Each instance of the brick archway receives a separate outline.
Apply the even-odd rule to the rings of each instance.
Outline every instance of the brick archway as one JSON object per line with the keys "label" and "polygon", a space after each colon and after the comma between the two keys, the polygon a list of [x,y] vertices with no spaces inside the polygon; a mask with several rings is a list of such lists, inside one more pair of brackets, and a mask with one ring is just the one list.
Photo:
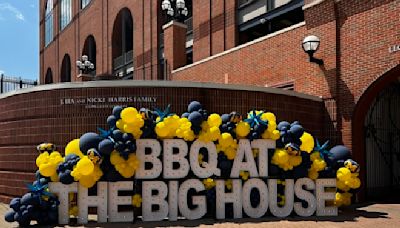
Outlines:
{"label": "brick archway", "polygon": [[364,201],[366,197],[366,158],[365,137],[364,124],[368,111],[374,100],[378,95],[379,93],[392,84],[398,82],[400,79],[400,65],[397,66],[388,71],[381,76],[370,85],[364,92],[357,103],[353,113],[352,121],[353,137],[353,146],[352,150],[354,159],[359,162],[362,168],[360,172],[360,177],[363,184],[361,191],[358,195],[360,200]]}

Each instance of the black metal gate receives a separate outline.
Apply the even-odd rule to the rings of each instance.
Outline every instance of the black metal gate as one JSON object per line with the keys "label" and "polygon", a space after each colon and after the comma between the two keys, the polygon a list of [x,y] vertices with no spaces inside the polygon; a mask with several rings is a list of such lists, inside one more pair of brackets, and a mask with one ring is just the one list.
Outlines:
{"label": "black metal gate", "polygon": [[395,83],[390,86],[379,93],[370,107],[365,120],[366,163],[367,165],[366,170],[367,176],[366,178],[367,194],[369,198],[380,198],[391,195],[395,191],[400,189],[400,83]]}

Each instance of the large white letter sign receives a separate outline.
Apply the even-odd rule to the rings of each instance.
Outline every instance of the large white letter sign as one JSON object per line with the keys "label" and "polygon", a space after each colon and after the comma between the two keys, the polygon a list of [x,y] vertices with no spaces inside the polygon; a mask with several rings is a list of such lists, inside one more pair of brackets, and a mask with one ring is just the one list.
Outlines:
{"label": "large white letter sign", "polygon": [[230,193],[225,193],[225,180],[216,180],[216,215],[217,219],[225,219],[225,204],[228,203],[233,203],[234,214],[234,218],[242,218],[242,186],[240,178],[235,180],[232,180],[232,192]]}
{"label": "large white letter sign", "polygon": [[[187,176],[190,168],[188,160],[184,157],[188,154],[188,148],[187,144],[184,140],[180,139],[165,139],[163,149],[163,166],[164,164],[163,177],[166,179],[176,179],[183,178]],[[173,169],[173,163],[179,163],[179,169]],[[175,154],[173,152],[174,148],[178,149],[179,153]]]}
{"label": "large white letter sign", "polygon": [[[190,149],[190,165],[193,172],[197,177],[202,178],[207,178],[213,175],[220,176],[221,174],[221,170],[217,167],[218,163],[217,156],[218,156],[215,145],[212,141],[207,143],[199,140],[196,140],[192,145]],[[207,149],[208,153],[208,161],[205,165],[204,167],[201,167],[198,161],[199,152],[202,147],[203,149],[203,147]]]}
{"label": "large white letter sign", "polygon": [[198,192],[203,191],[205,188],[203,184],[200,180],[193,179],[189,179],[182,183],[179,190],[179,209],[181,213],[186,219],[193,220],[201,218],[206,214],[207,207],[206,206],[206,200],[205,196],[194,196],[192,197],[193,205],[194,205],[198,206],[193,210],[189,209],[187,200],[187,196],[189,189],[194,189]]}
{"label": "large white letter sign", "polygon": [[178,181],[169,181],[168,186],[168,202],[169,210],[168,217],[169,221],[177,221],[178,213],[178,197],[179,193],[178,188]]}
{"label": "large white letter sign", "polygon": [[268,155],[268,150],[271,149],[275,149],[277,143],[273,140],[267,139],[256,139],[251,142],[251,147],[259,150],[258,157],[259,178],[260,177],[268,177],[268,164],[269,160]]}
{"label": "large white letter sign", "polygon": [[[136,178],[139,179],[154,179],[160,176],[160,175],[162,171],[162,163],[158,157],[161,153],[161,146],[159,142],[157,140],[153,139],[138,139],[137,141],[136,139],[137,147],[136,153],[140,163],[139,169],[136,172]],[[150,170],[146,170],[145,167],[145,163],[150,163],[152,164],[152,168]],[[147,154],[145,153],[146,149],[147,148],[151,149],[151,153]]]}
{"label": "large white letter sign", "polygon": [[335,200],[336,191],[327,192],[326,193],[325,188],[335,188],[335,191],[336,190],[336,179],[317,179],[316,182],[316,187],[317,207],[317,216],[337,216],[338,212],[337,207],[333,206],[327,208],[325,204],[327,200],[331,201]]}
{"label": "large white letter sign", "polygon": [[[304,208],[301,202],[296,202],[294,205],[294,211],[295,211],[297,215],[301,216],[306,217],[310,216],[314,214],[316,209],[316,199],[313,193],[312,193],[308,191],[307,190],[313,190],[315,189],[315,185],[314,181],[308,178],[301,178],[296,181],[295,186],[295,194],[298,198],[307,202],[308,206],[307,208]],[[303,190],[303,186],[305,186],[306,190],[304,189]]]}
{"label": "large white letter sign", "polygon": [[108,207],[109,222],[132,222],[133,220],[133,211],[121,212],[118,211],[118,205],[131,205],[132,203],[132,197],[130,196],[118,196],[118,192],[121,191],[132,191],[133,189],[133,182],[129,181],[126,181],[122,182],[109,182],[108,197],[108,201],[109,209]]}
{"label": "large white letter sign", "polygon": [[97,207],[97,216],[98,214],[97,221],[99,223],[103,223],[107,222],[107,202],[108,194],[107,196],[108,186],[107,182],[97,182],[97,196],[88,196],[88,188],[82,187],[84,186],[79,185],[78,200],[78,206],[79,210],[78,223],[83,224],[88,224],[88,207]]}
{"label": "large white letter sign", "polygon": [[285,203],[283,207],[279,207],[277,204],[277,180],[275,179],[269,179],[268,181],[269,193],[269,204],[271,212],[274,216],[281,217],[285,217],[289,216],[293,209],[294,197],[294,180],[292,179],[286,179],[285,182]]}
{"label": "large white letter sign", "polygon": [[[249,180],[245,182],[243,188],[242,193],[243,191],[243,197],[242,201],[244,210],[247,215],[252,218],[259,218],[263,216],[267,212],[268,208],[268,188],[266,184],[262,180],[258,179],[249,179]],[[251,204],[251,191],[254,187],[255,188],[257,189],[260,195],[260,199],[259,203],[257,207],[253,207]]]}
{"label": "large white letter sign", "polygon": [[77,181],[69,185],[65,185],[60,182],[50,182],[49,185],[49,191],[57,195],[60,202],[60,204],[58,207],[58,219],[59,224],[68,224],[69,222],[69,193],[77,193],[78,189],[77,185]]}
{"label": "large white letter sign", "polygon": [[[247,139],[242,139],[240,140],[239,141],[239,145],[237,151],[232,168],[231,173],[231,178],[238,178],[240,173],[240,171],[249,171],[250,177],[258,177],[258,173],[255,161],[253,155],[250,143],[251,142]],[[247,161],[242,161],[244,160],[243,157]]]}
{"label": "large white letter sign", "polygon": [[[142,207],[143,221],[160,221],[168,217],[168,204],[166,198],[168,194],[168,190],[167,186],[164,182],[160,181],[143,181],[143,187],[142,191],[143,197],[143,205]],[[159,205],[159,210],[155,211],[151,210],[153,205]],[[153,191],[157,191],[157,195],[153,195]]]}

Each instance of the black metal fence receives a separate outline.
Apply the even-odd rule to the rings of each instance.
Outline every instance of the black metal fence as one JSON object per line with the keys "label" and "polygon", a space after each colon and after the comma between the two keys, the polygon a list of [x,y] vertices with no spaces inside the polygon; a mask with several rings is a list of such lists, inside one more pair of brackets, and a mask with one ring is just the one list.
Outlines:
{"label": "black metal fence", "polygon": [[23,79],[19,77],[6,76],[2,74],[1,73],[0,80],[0,93],[4,93],[20,89],[32,87],[36,86],[38,84],[36,80]]}

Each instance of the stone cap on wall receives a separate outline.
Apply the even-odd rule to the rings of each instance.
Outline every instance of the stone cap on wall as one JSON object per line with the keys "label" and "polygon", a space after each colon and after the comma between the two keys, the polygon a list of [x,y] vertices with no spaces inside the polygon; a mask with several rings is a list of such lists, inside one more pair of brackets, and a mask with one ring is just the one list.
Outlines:
{"label": "stone cap on wall", "polygon": [[182,88],[201,88],[218,89],[227,90],[250,91],[264,92],[267,93],[284,95],[296,97],[321,102],[322,98],[310,95],[282,89],[266,87],[242,85],[229,84],[209,83],[198,82],[176,81],[160,81],[138,80],[114,80],[112,81],[98,81],[76,82],[71,82],[51,84],[41,85],[34,87],[13,91],[6,93],[0,95],[0,99],[1,99],[17,95],[41,91],[45,91],[63,89],[92,88],[126,87],[152,87],[150,88],[159,87],[164,87],[169,88],[173,87]]}

